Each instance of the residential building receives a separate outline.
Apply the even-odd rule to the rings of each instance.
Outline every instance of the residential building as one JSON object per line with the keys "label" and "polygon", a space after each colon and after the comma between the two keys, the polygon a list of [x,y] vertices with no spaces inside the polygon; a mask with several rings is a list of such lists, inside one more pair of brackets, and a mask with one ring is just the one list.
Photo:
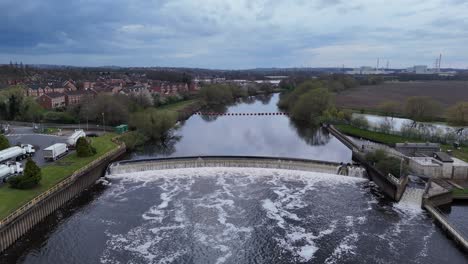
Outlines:
{"label": "residential building", "polygon": [[95,98],[97,94],[98,93],[92,90],[76,90],[74,91],[67,91],[63,94],[65,94],[65,104],[68,106],[72,105],[76,105],[86,98]]}
{"label": "residential building", "polygon": [[40,105],[46,109],[50,110],[53,109],[62,108],[66,106],[66,102],[64,93],[50,92],[52,93],[47,93],[40,96],[37,100]]}

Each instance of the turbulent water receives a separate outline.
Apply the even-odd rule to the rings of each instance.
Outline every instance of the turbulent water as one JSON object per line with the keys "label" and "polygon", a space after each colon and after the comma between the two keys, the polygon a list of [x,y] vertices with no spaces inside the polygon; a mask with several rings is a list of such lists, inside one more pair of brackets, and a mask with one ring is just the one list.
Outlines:
{"label": "turbulent water", "polygon": [[[365,179],[317,173],[268,169],[206,168],[202,169],[181,169],[110,175],[108,181],[102,181],[47,218],[0,257],[0,263],[129,263],[189,263],[198,264],[239,263],[467,263],[468,259],[445,235],[420,208],[422,189],[408,189],[400,203],[394,204],[385,199],[373,184]],[[221,117],[216,119],[200,116],[193,116],[183,124],[173,140],[161,146],[149,146],[140,152],[134,153],[132,157],[196,155],[257,155],[294,157],[341,162],[350,162],[352,152],[326,132],[297,126],[284,116],[266,117]],[[275,112],[278,95],[257,100],[253,99],[225,109],[230,112]],[[466,217],[466,212],[454,210],[453,218]]]}
{"label": "turbulent water", "polygon": [[68,263],[280,263],[441,263],[448,259],[453,263],[466,263],[466,259],[437,229],[419,207],[420,190],[411,190],[399,205],[394,206],[372,193],[373,187],[366,179],[318,173],[268,169],[204,168],[155,171],[116,175],[111,175],[105,192],[79,212],[61,223],[59,229],[37,250],[32,250],[20,259],[27,263],[63,263],[66,258]]}

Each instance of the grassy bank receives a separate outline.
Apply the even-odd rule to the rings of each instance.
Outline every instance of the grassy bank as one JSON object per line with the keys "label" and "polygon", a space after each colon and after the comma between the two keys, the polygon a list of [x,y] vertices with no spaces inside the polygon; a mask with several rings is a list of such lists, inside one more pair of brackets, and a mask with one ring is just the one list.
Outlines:
{"label": "grassy bank", "polygon": [[468,195],[468,188],[464,188],[466,189],[454,189],[452,192],[455,197],[458,196],[467,197]]}
{"label": "grassy bank", "polygon": [[[366,139],[388,145],[393,147],[396,143],[413,142],[425,142],[419,139],[403,137],[403,136],[394,135],[362,129],[349,125],[335,125],[336,128],[343,133],[354,137]],[[440,145],[444,151],[449,149],[453,151],[453,156],[464,161],[468,162],[468,147],[463,147],[459,150],[454,150],[452,146],[446,145]]]}
{"label": "grassy bank", "polygon": [[340,131],[345,134],[359,138],[362,138],[381,143],[391,146],[393,146],[397,143],[401,143],[409,141],[414,142],[422,142],[421,140],[408,138],[396,135],[386,134],[387,133],[378,132],[362,129],[349,125],[336,125],[335,127]]}
{"label": "grassy bank", "polygon": [[197,99],[193,99],[191,100],[181,101],[176,103],[165,105],[157,108],[158,110],[175,111],[182,111],[188,107],[195,104],[199,103],[199,100]]}
{"label": "grassy bank", "polygon": [[41,193],[47,190],[65,178],[71,175],[79,169],[85,166],[94,160],[117,147],[117,144],[111,141],[115,134],[106,134],[106,135],[92,139],[92,145],[96,148],[97,154],[91,157],[81,158],[77,157],[76,153],[73,153],[58,161],[53,164],[42,167],[42,179],[39,185],[33,189],[25,190],[12,189],[6,183],[0,187],[0,219],[6,216]]}

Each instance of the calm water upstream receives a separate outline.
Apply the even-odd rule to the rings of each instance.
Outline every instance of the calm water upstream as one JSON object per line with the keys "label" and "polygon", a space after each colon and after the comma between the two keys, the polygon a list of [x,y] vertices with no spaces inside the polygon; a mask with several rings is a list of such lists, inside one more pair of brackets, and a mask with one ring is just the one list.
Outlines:
{"label": "calm water upstream", "polygon": [[[410,188],[399,204],[392,204],[384,198],[373,184],[364,179],[317,173],[269,169],[205,168],[155,171],[109,175],[107,184],[98,184],[75,200],[68,206],[55,213],[0,257],[0,263],[208,263],[467,263],[468,259],[440,230],[420,208],[421,189]],[[333,137],[321,131],[298,128],[284,116],[264,117],[207,117],[193,116],[182,125],[171,141],[158,145],[148,146],[143,150],[132,154],[133,158],[157,156],[204,155],[252,155],[283,156],[347,162],[351,159],[351,153]],[[275,112],[278,95],[247,101],[221,110],[232,112]]]}

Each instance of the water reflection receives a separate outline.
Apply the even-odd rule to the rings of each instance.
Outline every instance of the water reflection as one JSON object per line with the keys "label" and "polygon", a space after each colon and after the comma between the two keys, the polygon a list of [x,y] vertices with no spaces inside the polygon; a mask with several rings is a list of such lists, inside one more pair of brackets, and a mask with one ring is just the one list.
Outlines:
{"label": "water reflection", "polygon": [[355,113],[353,116],[360,116],[366,118],[372,128],[385,133],[393,132],[402,134],[403,136],[421,139],[431,141],[437,141],[445,143],[450,143],[456,141],[468,143],[468,129],[461,127],[456,127],[438,123],[417,122],[410,119],[381,116]]}
{"label": "water reflection", "polygon": [[[287,116],[205,116],[195,115],[186,120],[174,134],[180,137],[178,141],[168,144],[171,147],[161,148],[157,143],[133,154],[134,158],[141,158],[175,156],[225,155],[243,155],[288,157],[340,162],[351,162],[351,151],[335,138],[321,129],[312,128],[292,123]],[[277,104],[279,97],[278,93],[267,97],[252,97],[239,100],[236,104],[225,107],[211,108],[203,111],[238,113],[271,112],[278,112]],[[264,104],[268,100],[268,104]]]}
{"label": "water reflection", "polygon": [[260,95],[256,96],[256,100],[257,99],[264,105],[268,105],[273,97],[273,94],[262,94],[264,95]]}
{"label": "water reflection", "polygon": [[315,127],[309,126],[311,125],[302,124],[298,122],[291,119],[289,123],[290,127],[294,128],[298,136],[311,146],[324,145],[328,143],[332,137],[328,132],[327,130],[319,126]]}
{"label": "water reflection", "polygon": [[176,144],[180,141],[182,137],[179,135],[173,135],[168,137],[164,140],[159,141],[149,142],[143,147],[139,150],[140,153],[146,155],[166,156],[170,156],[173,155],[176,151]]}

